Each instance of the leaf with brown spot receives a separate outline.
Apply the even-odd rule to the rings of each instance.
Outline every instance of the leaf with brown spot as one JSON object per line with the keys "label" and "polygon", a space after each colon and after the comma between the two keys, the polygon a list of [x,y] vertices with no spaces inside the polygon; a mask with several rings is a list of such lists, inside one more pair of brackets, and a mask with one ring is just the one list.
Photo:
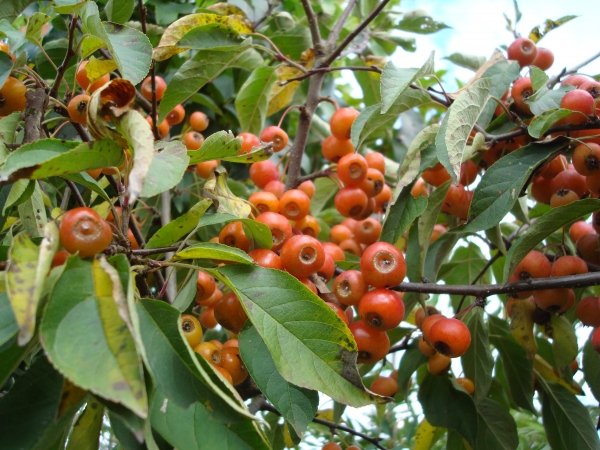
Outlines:
{"label": "leaf with brown spot", "polygon": [[[277,79],[270,89],[267,113],[267,117],[289,105],[293,99],[294,95],[300,84],[300,81],[291,82],[282,86],[280,83],[299,76],[303,74],[300,70],[286,64],[281,64],[276,70]],[[308,49],[302,53],[299,64],[309,70],[313,67],[315,58],[314,49]]]}

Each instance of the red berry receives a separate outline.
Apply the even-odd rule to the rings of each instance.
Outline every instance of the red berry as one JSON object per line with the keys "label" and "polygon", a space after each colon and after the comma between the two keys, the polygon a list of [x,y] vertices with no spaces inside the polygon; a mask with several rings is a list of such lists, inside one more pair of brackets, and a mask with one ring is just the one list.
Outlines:
{"label": "red berry", "polygon": [[452,318],[445,318],[436,322],[431,328],[429,332],[429,341],[438,353],[451,358],[460,356],[466,352],[470,345],[471,339],[471,335],[467,326],[460,320]]}
{"label": "red berry", "polygon": [[538,53],[537,45],[530,39],[521,37],[512,42],[508,48],[507,55],[509,60],[516,60],[521,67],[527,66],[533,63]]}
{"label": "red berry", "polygon": [[402,282],[406,275],[406,265],[403,254],[397,248],[390,244],[385,242],[379,242],[369,246],[364,252],[361,257],[360,268],[366,282],[375,287],[382,287],[395,286]]}
{"label": "red berry", "polygon": [[405,308],[400,295],[393,291],[387,289],[379,288],[367,293],[361,298],[358,307],[358,312],[364,322],[374,328],[381,331],[386,331],[398,326],[404,317],[404,312]]}
{"label": "red berry", "polygon": [[92,256],[105,250],[110,244],[112,240],[112,232],[109,223],[102,219],[95,211],[90,208],[84,207],[78,207],[66,212],[62,217],[59,229],[60,240],[63,246],[68,253],[73,254],[79,252],[79,256],[83,258]]}

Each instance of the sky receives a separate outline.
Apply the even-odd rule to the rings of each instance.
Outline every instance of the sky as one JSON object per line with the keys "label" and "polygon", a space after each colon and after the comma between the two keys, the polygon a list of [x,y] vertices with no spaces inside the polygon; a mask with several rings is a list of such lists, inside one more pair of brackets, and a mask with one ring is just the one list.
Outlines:
{"label": "sky", "polygon": [[[505,12],[514,24],[514,11],[513,0],[488,0],[484,1],[464,0],[402,0],[399,10],[423,9],[434,19],[445,23],[451,27],[430,35],[416,35],[417,50],[414,54],[399,50],[392,58],[398,67],[420,67],[425,61],[431,51],[435,50],[436,69],[447,68],[455,71],[455,75],[465,82],[472,76],[472,72],[458,67],[442,58],[458,51],[473,55],[489,57],[496,48],[503,44],[508,46],[514,39],[513,35],[506,29]],[[597,0],[558,1],[522,0],[518,3],[522,14],[521,20],[517,25],[517,32],[526,37],[532,28],[543,23],[547,19],[555,20],[565,15],[574,15],[578,17],[547,34],[538,44],[553,51],[555,56],[555,64],[547,71],[550,76],[559,73],[563,67],[569,68],[582,62],[600,51],[600,46],[596,44],[598,31],[597,11],[599,4]],[[600,74],[600,58],[580,71],[592,75]]]}

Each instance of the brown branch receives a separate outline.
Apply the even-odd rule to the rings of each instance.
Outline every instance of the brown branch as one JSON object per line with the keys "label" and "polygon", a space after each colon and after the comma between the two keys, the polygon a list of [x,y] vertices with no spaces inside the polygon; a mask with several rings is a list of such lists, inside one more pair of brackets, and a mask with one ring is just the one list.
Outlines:
{"label": "brown branch", "polygon": [[330,46],[336,45],[335,44],[340,35],[344,25],[350,14],[357,2],[357,0],[350,0],[344,10],[335,24],[327,39],[327,44]]}
{"label": "brown branch", "polygon": [[81,194],[73,181],[66,179],[65,180],[66,184],[67,184],[74,196],[77,202],[80,207],[86,207],[86,205]]}
{"label": "brown branch", "polygon": [[253,23],[252,22],[252,27],[254,30],[271,15],[272,11],[278,6],[280,0],[276,0],[268,3],[268,7],[263,16]]}
{"label": "brown branch", "polygon": [[332,173],[331,169],[327,168],[299,178],[298,181],[298,185],[305,181],[307,181],[323,177],[327,177],[331,175]]}
{"label": "brown branch", "polygon": [[391,0],[382,0],[380,4],[350,33],[344,39],[337,48],[332,51],[325,59],[322,63],[322,66],[328,66],[332,63],[357,36],[378,16],[383,9]]}
{"label": "brown branch", "polygon": [[[471,283],[471,285],[475,285],[485,274],[487,271],[493,264],[499,258],[504,255],[498,250],[496,254],[491,258],[489,260],[486,264],[474,279]],[[456,311],[457,311],[457,315],[461,310],[462,306],[466,298],[466,294],[464,294],[460,301]]]}
{"label": "brown branch", "polygon": [[[178,244],[177,246],[163,247],[147,249],[140,249],[132,250],[131,253],[139,257],[162,253],[172,252],[180,250],[180,246]],[[190,245],[185,245],[181,248],[186,248]]]}
{"label": "brown branch", "polygon": [[314,75],[317,73],[326,73],[334,71],[346,70],[359,71],[368,71],[378,73],[382,73],[382,70],[375,66],[345,66],[343,67],[321,67],[310,70],[304,74],[297,77],[291,78],[280,82],[280,85],[283,86],[292,82],[297,81],[301,81]]}
{"label": "brown branch", "polygon": [[49,98],[46,92],[43,88],[36,88],[38,89],[26,91],[26,105],[24,113],[25,119],[25,135],[23,140],[23,144],[37,141],[47,137],[44,131],[42,123],[46,109],[48,105]]}
{"label": "brown branch", "polygon": [[73,15],[71,15],[71,20],[69,28],[68,40],[68,44],[67,51],[61,64],[58,68],[56,77],[52,88],[49,95],[50,97],[57,98],[58,93],[60,85],[68,68],[68,65],[71,59],[75,54],[74,48],[73,47],[75,31],[77,29],[77,25],[78,19]]}
{"label": "brown branch", "polygon": [[493,295],[506,294],[512,294],[525,291],[564,288],[576,288],[600,285],[600,273],[595,272],[584,274],[560,277],[536,278],[525,281],[514,282],[503,285],[496,284],[488,285],[444,285],[432,283],[422,283],[404,282],[390,289],[401,292],[410,292],[430,294],[468,295],[483,298]]}
{"label": "brown branch", "polygon": [[[359,437],[370,443],[379,449],[386,450],[385,448],[378,443],[383,439],[381,438],[373,438],[367,435],[344,425],[339,424],[329,421],[314,417],[311,422],[326,426],[332,431],[339,430],[346,432]],[[277,415],[281,416],[281,413],[273,406],[265,400],[258,406],[257,410],[271,412]]]}
{"label": "brown branch", "polygon": [[575,73],[580,69],[585,66],[597,59],[600,58],[600,52],[594,55],[581,63],[576,65],[569,69],[563,69],[558,75],[554,76],[548,81],[547,86],[550,90],[564,75],[567,75]]}
{"label": "brown branch", "polygon": [[320,31],[318,23],[318,19],[311,5],[310,0],[301,0],[302,5],[304,9],[308,22],[311,34],[313,46],[316,49],[321,46],[322,42]]}

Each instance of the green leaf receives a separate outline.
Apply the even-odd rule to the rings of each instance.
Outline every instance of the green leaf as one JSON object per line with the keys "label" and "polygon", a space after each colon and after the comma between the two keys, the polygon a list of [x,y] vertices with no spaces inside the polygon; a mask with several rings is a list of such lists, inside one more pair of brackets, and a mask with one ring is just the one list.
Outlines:
{"label": "green leaf", "polygon": [[[518,63],[514,61],[506,61],[502,55],[501,60],[486,69],[482,76],[484,78],[488,78],[492,79],[489,95],[500,99],[510,87],[513,81],[519,77],[520,67]],[[477,121],[478,124],[484,128],[488,126],[493,116],[495,110],[498,105],[496,101],[490,98],[483,109]]]}
{"label": "green leaf", "polygon": [[311,214],[315,217],[319,215],[326,207],[327,205],[331,203],[338,190],[337,186],[331,178],[327,177],[325,177],[314,180],[315,190],[315,194],[311,201]]}
{"label": "green leaf", "polygon": [[467,324],[471,333],[471,344],[467,351],[461,358],[465,376],[471,380],[475,385],[474,399],[476,403],[487,396],[492,380],[492,373],[494,365],[494,360],[490,351],[489,332],[483,320],[483,313],[478,307],[469,320]]}
{"label": "green leaf", "polygon": [[269,36],[270,38],[283,54],[295,61],[300,60],[303,51],[312,47],[312,42],[309,29],[305,24],[296,24],[295,26],[278,30]]}
{"label": "green leaf", "polygon": [[76,384],[114,402],[123,404],[141,417],[147,416],[147,401],[141,364],[133,338],[127,325],[121,315],[114,296],[116,292],[124,292],[120,282],[103,269],[99,260],[87,261],[74,256],[68,259],[64,271],[55,286],[49,300],[40,330],[41,341],[50,359],[57,369]]}
{"label": "green leaf", "polygon": [[396,26],[397,29],[420,34],[431,34],[446,28],[451,28],[442,22],[438,22],[433,19],[424,11],[419,9],[415,9],[405,13],[403,18]]}
{"label": "green leaf", "polygon": [[259,135],[263,129],[265,120],[270,89],[277,78],[274,67],[267,66],[255,69],[240,89],[235,100],[235,105],[241,128],[244,131]]}
{"label": "green leaf", "polygon": [[397,202],[389,207],[383,225],[380,240],[391,244],[395,244],[412,222],[424,212],[428,205],[428,197],[424,196],[420,196],[415,199],[412,194],[411,185],[404,188],[398,197]]}
{"label": "green leaf", "polygon": [[131,17],[133,13],[135,5],[135,0],[108,0],[105,7],[105,12],[109,21],[120,24],[125,24]]}
{"label": "green leaf", "polygon": [[450,180],[437,188],[429,197],[427,207],[423,213],[417,218],[418,229],[419,261],[417,268],[418,273],[416,278],[410,281],[415,281],[422,276],[427,253],[429,248],[431,235],[438,218],[444,200],[447,192],[450,186]]}
{"label": "green leaf", "polygon": [[236,248],[222,244],[210,242],[205,242],[193,245],[175,254],[172,259],[175,261],[189,259],[212,259],[244,264],[254,264],[253,259],[245,252]]}
{"label": "green leaf", "polygon": [[185,171],[190,163],[186,148],[180,141],[172,141],[164,144],[162,150],[154,154],[152,161],[145,176],[141,193],[143,197],[151,197],[157,195],[174,187],[182,180]]}
{"label": "green leaf", "polygon": [[190,165],[206,161],[226,158],[236,156],[241,148],[242,140],[241,138],[236,138],[231,131],[226,131],[219,131],[209,136],[198,150],[188,152],[190,159],[189,163]]}
{"label": "green leaf", "polygon": [[204,199],[193,205],[187,212],[158,230],[147,243],[145,248],[149,249],[163,247],[171,246],[196,228],[200,219],[208,208],[212,203],[208,200]]}
{"label": "green leaf", "polygon": [[30,18],[29,16],[26,29],[26,38],[35,45],[41,44],[42,36],[42,28],[47,22],[51,20],[50,16],[39,12],[35,12]]}
{"label": "green leaf", "polygon": [[10,74],[13,68],[13,62],[9,55],[5,52],[0,52],[0,89],[3,85]]}
{"label": "green leaf", "polygon": [[463,156],[469,135],[489,98],[492,82],[491,78],[480,78],[460,93],[448,110],[442,121],[436,140],[436,148],[438,159],[446,168],[456,182],[460,177],[460,170]]}
{"label": "green leaf", "polygon": [[31,197],[23,203],[18,206],[19,217],[23,224],[25,231],[32,237],[43,237],[43,230],[47,221],[47,217],[41,189],[38,182],[37,184],[36,182],[34,191]]}
{"label": "green leaf", "polygon": [[572,113],[572,111],[567,109],[561,108],[556,109],[552,109],[548,110],[537,116],[533,119],[528,127],[528,132],[531,136],[535,138],[539,138],[545,134],[548,129],[558,121],[563,118]]}
{"label": "green leaf", "polygon": [[19,331],[19,326],[17,322],[7,294],[8,293],[4,292],[0,294],[0,346],[4,345],[11,338]]}
{"label": "green leaf", "polygon": [[54,0],[54,11],[61,14],[68,14],[76,12],[80,10],[83,5],[87,0]]}
{"label": "green leaf", "polygon": [[[369,107],[381,102],[380,85],[381,74],[375,72],[365,71],[357,70],[359,71],[352,71],[353,75],[360,86],[362,91],[362,98],[366,106]],[[362,58],[354,58],[351,63],[352,66],[366,67],[367,66]]]}
{"label": "green leaf", "polygon": [[64,175],[63,177],[83,186],[89,189],[100,196],[103,199],[110,202],[110,198],[103,189],[98,182],[85,172],[80,173],[75,173]]}
{"label": "green leaf", "polygon": [[[555,419],[555,423],[562,442],[566,449],[592,449],[596,450],[600,448],[600,444],[594,424],[592,422],[587,408],[580,403],[576,396],[560,385],[546,381],[544,378],[538,375],[537,379],[542,391],[542,408],[543,412],[548,408]],[[549,432],[545,422],[544,424],[547,432]]]}
{"label": "green leaf", "polygon": [[577,337],[572,323],[564,316],[558,316],[553,314],[551,317],[550,324],[552,328],[552,332],[551,336],[553,341],[553,348],[556,366],[560,374],[564,374],[564,370],[574,361],[579,352],[577,341]]}
{"label": "green leaf", "polygon": [[[195,404],[203,404],[212,412],[216,420],[228,422],[253,421],[254,417],[247,410],[242,400],[232,386],[203,358],[198,356],[188,345],[180,328],[180,312],[172,306],[160,300],[141,299],[135,303],[134,325],[143,345],[145,365],[151,373],[156,389],[169,399],[169,404],[175,404],[184,409]],[[167,359],[169,364],[164,364]]]}
{"label": "green leaf", "polygon": [[64,378],[51,365],[42,354],[21,377],[20,376],[15,384],[0,400],[0,420],[2,424],[0,428],[0,438],[3,448],[33,448],[35,444],[42,436],[46,430],[54,425],[61,399],[61,394],[63,390]]}
{"label": "green leaf", "polygon": [[205,214],[199,221],[198,228],[209,225],[220,224],[226,225],[225,224],[235,221],[241,221],[246,235],[253,244],[255,248],[265,248],[270,249],[273,244],[272,236],[270,230],[266,225],[251,219],[241,218],[229,214],[217,213],[212,214]]}
{"label": "green leaf", "polygon": [[411,344],[405,351],[400,362],[398,369],[397,381],[399,387],[399,391],[405,399],[408,396],[409,386],[412,376],[417,369],[428,361],[428,357],[421,352],[415,344]]}
{"label": "green leaf", "polygon": [[543,113],[549,110],[557,109],[560,107],[560,103],[566,92],[574,89],[574,86],[567,85],[551,90],[544,86],[524,101],[529,105],[531,111],[534,116],[538,116]]}
{"label": "green leaf", "polygon": [[104,138],[90,143],[80,143],[55,139],[45,139],[23,145],[9,155],[4,165],[0,171],[0,180],[16,179],[21,178],[40,179],[112,166],[120,166],[124,160],[124,154],[122,148],[115,142],[107,138]]}
{"label": "green leaf", "polygon": [[446,57],[442,58],[448,60],[457,65],[464,68],[476,71],[487,61],[485,57],[470,55],[463,53],[456,52]]}
{"label": "green leaf", "polygon": [[196,276],[198,272],[194,270],[190,270],[189,277],[187,281],[178,292],[176,297],[172,304],[178,310],[183,313],[191,309],[190,307],[194,301],[196,296],[197,290],[197,276]]}
{"label": "green leaf", "polygon": [[422,169],[423,155],[435,142],[438,133],[440,128],[440,124],[434,124],[426,127],[420,131],[410,143],[408,149],[400,167],[397,177],[398,181],[392,197],[391,204],[395,203],[401,190],[417,178]]}
{"label": "green leaf", "polygon": [[408,52],[416,52],[416,40],[414,37],[394,35],[384,31],[375,31],[371,32],[371,36],[377,44],[383,47],[388,55],[392,55],[397,49],[399,47]]}
{"label": "green leaf", "polygon": [[78,418],[70,434],[66,450],[94,450],[98,448],[98,444],[103,423],[104,408],[97,399],[91,397],[87,403],[85,409]]}
{"label": "green leaf", "polygon": [[480,448],[475,445],[477,437],[478,423],[478,414],[472,397],[446,376],[435,376],[427,374],[420,387],[418,394],[418,399],[422,406],[425,417],[431,425],[455,430],[469,442],[473,448]]}
{"label": "green leaf", "polygon": [[382,102],[381,111],[382,114],[386,113],[395,103],[399,96],[405,92],[411,84],[423,77],[431,75],[435,73],[434,64],[434,52],[432,52],[427,60],[421,68],[397,68],[392,61],[389,61],[384,68],[381,77],[381,86],[380,84]]}
{"label": "green leaf", "polygon": [[35,1],[31,0],[4,0],[0,6],[0,19],[7,19],[11,21],[17,18],[23,11],[29,5]]}
{"label": "green leaf", "polygon": [[[181,48],[200,50],[227,51],[235,50],[240,45],[247,47],[246,43],[242,44],[239,34],[228,27],[218,23],[215,23],[193,28],[182,37],[176,45],[176,47]],[[249,43],[251,44],[251,38]]]}
{"label": "green leaf", "polygon": [[351,129],[352,143],[357,150],[361,147],[369,136],[375,132],[387,126],[391,125],[390,122],[396,121],[399,114],[431,100],[428,95],[422,91],[418,90],[408,90],[399,96],[393,106],[385,113],[381,113],[382,106],[380,104],[365,108],[354,121]]}
{"label": "green leaf", "polygon": [[6,147],[4,143],[14,143],[15,138],[16,134],[16,129],[19,122],[21,113],[17,111],[1,119],[0,120],[0,136],[2,136],[2,139],[0,139],[0,164],[4,163],[9,153],[10,153]]}
{"label": "green leaf", "polygon": [[318,392],[302,388],[289,383],[280,375],[265,343],[254,326],[243,329],[239,339],[239,345],[242,358],[252,378],[265,396],[290,424],[299,436],[303,434],[317,413],[319,402]]}
{"label": "green leaf", "polygon": [[253,49],[241,45],[231,51],[200,51],[193,57],[185,62],[173,76],[163,96],[159,110],[158,124],[165,119],[167,115],[176,105],[184,102],[206,84],[213,81],[225,70],[233,67],[251,70],[261,66],[262,61],[256,57]]}
{"label": "green leaf", "polygon": [[565,141],[559,138],[547,143],[532,143],[506,155],[488,169],[484,174],[474,193],[469,213],[470,221],[464,226],[457,229],[463,232],[472,232],[481,231],[495,226],[510,211],[520,195],[523,188],[533,172],[543,164],[559,149],[565,145]]}
{"label": "green leaf", "polygon": [[585,380],[595,398],[600,401],[600,354],[594,350],[591,343],[592,333],[590,333],[590,336],[583,349],[583,361],[582,359],[583,366],[582,368]]}
{"label": "green leaf", "polygon": [[270,448],[262,432],[255,421],[246,420],[242,422],[226,419],[210,403],[196,402],[186,407],[181,406],[157,389],[154,395],[151,404],[150,418],[152,426],[166,441],[177,448],[189,450],[215,449],[232,450],[266,450]]}
{"label": "green leaf", "polygon": [[526,232],[517,239],[513,244],[507,254],[503,272],[503,281],[506,282],[520,261],[533,249],[541,242],[557,230],[573,221],[587,216],[600,208],[600,199],[587,199],[579,200],[567,205],[552,209],[532,223]]}
{"label": "green leaf", "polygon": [[320,391],[339,402],[357,407],[373,403],[381,403],[383,399],[372,394],[365,390],[356,367],[357,347],[348,328],[326,304],[293,276],[281,271],[246,265],[232,265],[219,268],[217,274],[237,294],[249,317],[266,344],[280,374],[289,382],[301,387]]}
{"label": "green leaf", "polygon": [[98,8],[95,2],[89,1],[83,5],[80,11],[82,29],[86,32],[104,42],[117,64],[122,77],[135,85],[145,78],[149,70],[152,57],[152,46],[146,35],[135,29],[117,23],[101,22]]}
{"label": "green leaf", "polygon": [[539,90],[546,85],[549,80],[549,76],[543,71],[535,66],[531,66],[530,71],[530,77],[532,85],[534,92]]}
{"label": "green leaf", "polygon": [[509,392],[511,397],[517,405],[534,413],[536,411],[533,405],[533,364],[532,360],[528,359],[525,351],[521,345],[516,342],[510,332],[510,328],[506,322],[493,316],[488,316],[488,325],[490,329],[490,342],[499,352],[503,365],[505,374],[509,388]]}
{"label": "green leaf", "polygon": [[29,199],[33,194],[35,190],[36,182],[32,180],[23,179],[19,179],[12,184],[10,191],[6,199],[2,213],[5,216],[8,209],[9,211],[11,207],[20,205]]}
{"label": "green leaf", "polygon": [[[109,410],[108,415],[112,432],[117,439],[121,447],[126,450],[146,450],[146,446],[139,442],[135,434],[129,428],[121,417],[113,412]],[[142,442],[143,440],[143,433],[142,435]]]}
{"label": "green leaf", "polygon": [[509,410],[492,400],[484,397],[477,405],[478,421],[477,448],[489,450],[515,450],[519,444],[519,438],[517,429],[517,425]]}

